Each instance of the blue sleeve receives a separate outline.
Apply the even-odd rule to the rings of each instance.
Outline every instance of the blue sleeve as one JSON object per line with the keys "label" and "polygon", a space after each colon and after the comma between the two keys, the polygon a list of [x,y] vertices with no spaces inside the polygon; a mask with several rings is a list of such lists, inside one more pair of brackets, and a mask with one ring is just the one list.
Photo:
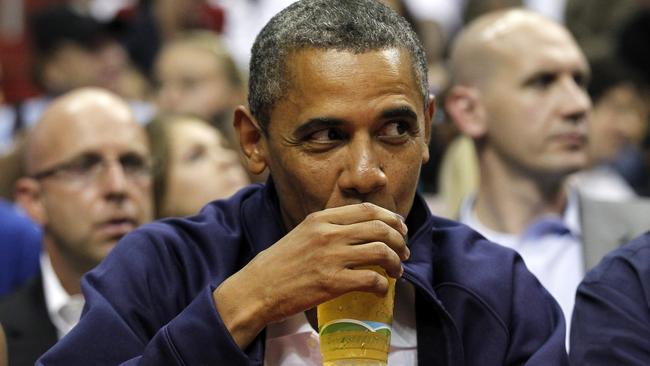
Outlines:
{"label": "blue sleeve", "polygon": [[[223,324],[212,299],[212,291],[218,285],[217,281],[195,291],[187,291],[193,285],[186,279],[200,277],[201,271],[183,271],[179,262],[166,246],[153,243],[143,236],[133,233],[124,238],[99,267],[86,275],[82,281],[82,288],[86,301],[82,317],[78,325],[39,360],[36,365],[219,365],[232,364],[245,365],[259,362],[238,347]],[[247,352],[254,354],[262,354],[257,350]],[[259,347],[259,341],[251,347]]]}
{"label": "blue sleeve", "polygon": [[527,269],[522,259],[517,255],[513,270],[514,274],[512,287],[513,291],[510,325],[509,324],[510,342],[506,365],[526,365],[530,366],[557,365],[569,365],[568,356],[566,350],[566,326],[562,312],[559,306],[552,296]]}
{"label": "blue sleeve", "polygon": [[[649,272],[639,271],[633,263],[623,257],[612,257],[589,273],[578,289],[572,322],[570,358],[573,365],[650,365],[650,312],[648,294],[648,289],[643,287],[643,282],[650,282]],[[646,262],[646,268],[650,267]]]}

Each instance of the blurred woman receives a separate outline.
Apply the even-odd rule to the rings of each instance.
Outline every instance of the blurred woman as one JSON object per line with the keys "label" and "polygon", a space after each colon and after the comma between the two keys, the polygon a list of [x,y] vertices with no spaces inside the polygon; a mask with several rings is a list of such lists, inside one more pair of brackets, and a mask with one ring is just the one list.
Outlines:
{"label": "blurred woman", "polygon": [[151,121],[147,128],[155,164],[154,177],[154,195],[157,218],[172,216],[187,216],[197,213],[204,205],[213,200],[228,197],[249,183],[249,179],[236,152],[228,147],[226,140],[220,131],[199,118],[177,115]]}
{"label": "blurred woman", "polygon": [[234,144],[234,133],[232,127],[232,113],[235,107],[244,101],[243,81],[234,61],[223,45],[222,39],[216,34],[208,31],[195,31],[184,34],[167,44],[158,55],[155,63],[154,72],[157,83],[156,97],[158,107],[161,113],[170,114],[188,114],[197,116],[209,122],[224,132],[229,140]]}

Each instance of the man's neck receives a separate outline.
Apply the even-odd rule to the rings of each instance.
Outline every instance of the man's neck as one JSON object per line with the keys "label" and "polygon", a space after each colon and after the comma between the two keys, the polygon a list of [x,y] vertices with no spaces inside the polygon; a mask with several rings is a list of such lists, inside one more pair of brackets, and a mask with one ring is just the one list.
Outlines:
{"label": "man's neck", "polygon": [[554,181],[536,179],[520,174],[504,174],[497,169],[483,167],[481,173],[481,182],[478,189],[473,209],[477,218],[483,225],[492,230],[515,235],[520,235],[535,219],[548,214],[562,215],[567,204],[566,188],[562,179],[558,179]]}
{"label": "man's neck", "polygon": [[48,251],[52,267],[62,286],[69,295],[81,294],[80,285],[80,281],[83,273],[75,269],[71,262],[56,246],[52,241],[45,237],[44,242],[45,249]]}

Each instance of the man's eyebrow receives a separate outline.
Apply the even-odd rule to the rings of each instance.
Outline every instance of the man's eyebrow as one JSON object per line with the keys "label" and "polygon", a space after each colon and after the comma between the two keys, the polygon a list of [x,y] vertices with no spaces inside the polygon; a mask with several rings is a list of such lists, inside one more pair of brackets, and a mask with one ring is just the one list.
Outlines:
{"label": "man's eyebrow", "polygon": [[316,118],[312,118],[308,120],[297,128],[294,132],[294,136],[303,136],[310,133],[324,129],[335,127],[339,127],[345,124],[347,122],[342,119],[331,117],[318,117]]}
{"label": "man's eyebrow", "polygon": [[400,118],[413,119],[417,120],[418,117],[416,112],[409,106],[398,106],[400,107],[392,108],[388,109],[382,112],[380,116],[383,119],[398,119]]}

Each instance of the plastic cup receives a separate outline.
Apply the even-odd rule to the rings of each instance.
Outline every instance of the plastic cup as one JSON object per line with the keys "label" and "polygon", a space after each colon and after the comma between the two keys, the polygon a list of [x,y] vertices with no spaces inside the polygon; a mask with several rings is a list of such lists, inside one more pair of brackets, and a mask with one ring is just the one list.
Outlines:
{"label": "plastic cup", "polygon": [[369,267],[387,278],[389,282],[389,289],[385,297],[366,292],[351,292],[317,306],[317,312],[321,352],[324,366],[336,366],[359,365],[369,366],[380,365],[386,365],[390,346],[391,327],[393,318],[393,311],[395,287],[395,279],[388,277],[382,267]]}

